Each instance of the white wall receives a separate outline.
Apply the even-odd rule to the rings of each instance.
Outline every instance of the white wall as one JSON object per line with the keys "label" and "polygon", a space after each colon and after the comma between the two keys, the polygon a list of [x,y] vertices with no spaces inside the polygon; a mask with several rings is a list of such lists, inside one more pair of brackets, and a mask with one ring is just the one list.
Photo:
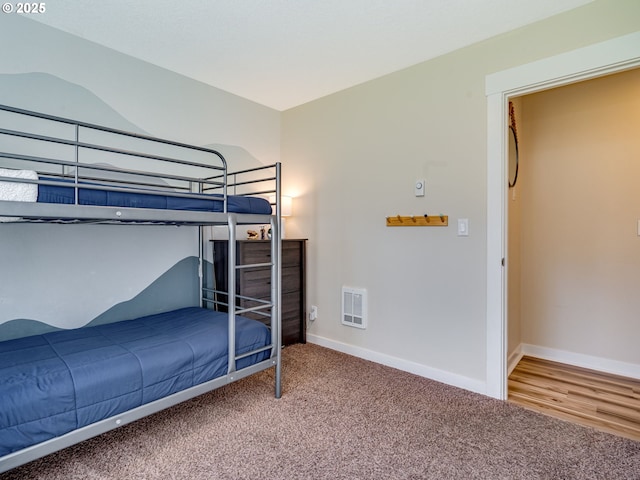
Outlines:
{"label": "white wall", "polygon": [[[308,303],[318,305],[319,319],[308,325],[310,339],[432,376],[471,389],[482,390],[486,377],[486,153],[486,126],[487,110],[484,85],[486,75],[640,29],[640,4],[632,1],[598,1],[576,10],[290,110],[283,114],[283,159],[289,175],[285,189],[297,191],[296,216],[288,221],[288,232],[309,238],[309,282]],[[340,289],[342,285],[367,288],[369,296],[369,328],[363,331],[340,326]],[[385,228],[385,215],[441,213],[449,215],[451,226],[447,228]],[[469,218],[470,237],[456,237],[455,225],[457,218]],[[413,180],[427,178],[427,195],[423,198],[413,197]]]}

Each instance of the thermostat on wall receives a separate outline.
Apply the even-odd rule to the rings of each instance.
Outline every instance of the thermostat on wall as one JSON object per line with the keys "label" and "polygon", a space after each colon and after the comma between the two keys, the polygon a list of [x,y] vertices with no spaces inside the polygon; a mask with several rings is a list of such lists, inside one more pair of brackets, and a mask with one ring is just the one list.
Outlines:
{"label": "thermostat on wall", "polygon": [[424,196],[425,194],[425,181],[423,180],[416,180],[415,185],[415,196]]}

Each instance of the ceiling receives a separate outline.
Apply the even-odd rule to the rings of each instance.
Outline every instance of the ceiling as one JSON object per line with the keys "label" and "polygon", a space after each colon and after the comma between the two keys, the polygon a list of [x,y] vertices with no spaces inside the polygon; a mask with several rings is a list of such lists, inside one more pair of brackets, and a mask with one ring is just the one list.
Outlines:
{"label": "ceiling", "polygon": [[384,75],[585,4],[593,0],[187,0],[112,0],[106,1],[57,0],[46,3],[46,13],[28,17],[35,20],[278,110],[284,110]]}

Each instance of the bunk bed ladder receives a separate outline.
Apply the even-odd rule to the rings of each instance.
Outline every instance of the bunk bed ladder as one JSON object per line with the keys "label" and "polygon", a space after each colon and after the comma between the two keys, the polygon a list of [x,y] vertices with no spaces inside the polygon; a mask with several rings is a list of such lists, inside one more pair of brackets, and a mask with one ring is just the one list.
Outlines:
{"label": "bunk bed ladder", "polygon": [[[281,312],[280,308],[281,290],[281,235],[279,227],[279,203],[276,207],[276,216],[271,218],[271,261],[267,263],[249,264],[238,265],[237,260],[236,235],[237,219],[236,214],[228,214],[229,233],[228,256],[229,267],[227,272],[229,325],[228,330],[228,374],[232,377],[236,369],[236,362],[242,358],[262,352],[266,350],[272,350],[271,359],[274,363],[276,369],[275,380],[275,398],[281,398]],[[271,308],[271,345],[254,350],[238,355],[235,346],[235,321],[236,315],[263,310]],[[247,308],[237,308],[236,278],[238,269],[262,268],[268,266],[271,270],[271,301]]]}
{"label": "bunk bed ladder", "polygon": [[272,267],[271,270],[272,277],[271,290],[271,302],[273,306],[271,310],[272,342],[273,348],[271,358],[275,358],[275,398],[281,398],[281,362],[282,358],[281,313],[282,292],[281,279],[282,271],[281,267],[282,249],[282,240],[281,227],[282,223],[281,200],[282,196],[281,185],[281,165],[279,162],[275,164],[276,171],[275,182],[275,197],[276,215],[271,217],[271,229],[272,233],[271,242]]}
{"label": "bunk bed ladder", "polygon": [[236,249],[236,239],[237,219],[234,214],[228,214],[229,237],[228,252],[228,298],[227,296],[228,307],[228,373],[231,374],[236,371],[235,333],[236,299],[236,268],[237,264]]}

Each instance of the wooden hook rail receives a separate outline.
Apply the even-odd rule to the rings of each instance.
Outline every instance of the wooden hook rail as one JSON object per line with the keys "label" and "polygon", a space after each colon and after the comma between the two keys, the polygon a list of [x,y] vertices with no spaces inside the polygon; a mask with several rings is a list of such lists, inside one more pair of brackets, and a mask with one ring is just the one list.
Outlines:
{"label": "wooden hook rail", "polygon": [[386,224],[388,227],[395,226],[403,226],[407,227],[418,226],[424,227],[425,226],[448,226],[448,215],[426,215],[403,216],[399,215],[386,217]]}

